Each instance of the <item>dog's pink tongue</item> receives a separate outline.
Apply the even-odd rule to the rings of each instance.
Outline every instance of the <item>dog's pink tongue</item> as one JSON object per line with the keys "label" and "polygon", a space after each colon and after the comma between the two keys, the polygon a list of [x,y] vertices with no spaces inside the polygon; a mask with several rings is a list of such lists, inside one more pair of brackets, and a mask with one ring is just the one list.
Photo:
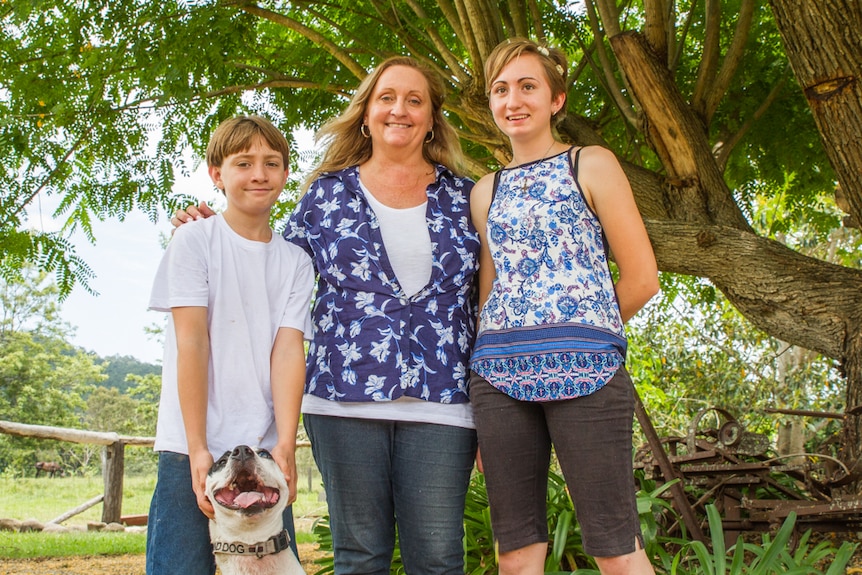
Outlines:
{"label": "dog's pink tongue", "polygon": [[257,492],[242,492],[235,498],[234,503],[237,507],[246,508],[259,503],[265,502],[265,497],[263,493]]}

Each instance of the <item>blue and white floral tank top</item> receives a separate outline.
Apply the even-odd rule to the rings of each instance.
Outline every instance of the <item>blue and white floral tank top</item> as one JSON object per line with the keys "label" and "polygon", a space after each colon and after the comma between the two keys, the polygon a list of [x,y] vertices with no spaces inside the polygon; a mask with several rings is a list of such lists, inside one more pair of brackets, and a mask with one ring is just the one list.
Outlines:
{"label": "blue and white floral tank top", "polygon": [[608,382],[624,361],[626,350],[625,334],[608,262],[603,233],[599,220],[587,203],[577,180],[578,149],[572,166],[570,150],[554,156],[498,172],[488,218],[487,239],[497,275],[480,315],[479,334],[471,360],[471,368],[495,387],[521,401],[544,401],[566,399],[591,394]]}

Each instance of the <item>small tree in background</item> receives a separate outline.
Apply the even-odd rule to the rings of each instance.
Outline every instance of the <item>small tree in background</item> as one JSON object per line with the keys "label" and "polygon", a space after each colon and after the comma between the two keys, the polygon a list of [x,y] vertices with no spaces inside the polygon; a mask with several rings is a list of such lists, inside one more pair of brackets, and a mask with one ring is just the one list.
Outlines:
{"label": "small tree in background", "polygon": [[[59,319],[58,289],[44,274],[26,266],[20,273],[0,280],[0,303],[3,319],[0,323],[0,419],[25,423],[80,428],[87,406],[85,399],[104,377],[93,356],[71,346],[66,340],[72,333],[72,328]],[[37,459],[57,456],[76,466],[91,459],[85,449],[58,442],[0,435],[0,469],[11,467],[19,474],[30,473]]]}

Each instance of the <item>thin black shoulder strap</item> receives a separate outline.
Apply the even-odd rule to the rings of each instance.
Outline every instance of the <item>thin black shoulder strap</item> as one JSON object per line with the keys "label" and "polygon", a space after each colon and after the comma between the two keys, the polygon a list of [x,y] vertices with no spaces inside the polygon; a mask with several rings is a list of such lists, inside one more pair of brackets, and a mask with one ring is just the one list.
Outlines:
{"label": "thin black shoulder strap", "polygon": [[585,146],[580,146],[575,151],[575,155],[572,159],[571,151],[574,147],[573,145],[568,155],[571,173],[576,187],[582,196],[584,196],[583,190],[579,180],[579,164],[580,154],[584,147]]}
{"label": "thin black shoulder strap", "polygon": [[[579,158],[580,154],[584,147],[580,146],[576,151],[573,161],[570,154],[570,162],[574,182],[581,196],[585,198],[578,176]],[[610,259],[610,254],[609,245],[602,227],[601,234],[602,242],[605,253]],[[586,207],[591,213],[595,214],[589,206],[589,205],[584,198],[584,203]]]}
{"label": "thin black shoulder strap", "polygon": [[[583,145],[575,151],[575,155],[573,161],[569,152],[570,165],[575,183],[580,189],[580,185],[578,177],[579,159],[580,154],[583,149]],[[571,147],[569,151],[571,152]]]}

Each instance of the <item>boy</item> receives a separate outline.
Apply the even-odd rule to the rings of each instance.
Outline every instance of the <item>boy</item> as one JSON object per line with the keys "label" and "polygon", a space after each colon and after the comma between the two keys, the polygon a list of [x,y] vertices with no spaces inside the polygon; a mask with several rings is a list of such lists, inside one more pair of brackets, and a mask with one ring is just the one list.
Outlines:
{"label": "boy", "polygon": [[[305,376],[304,339],[311,338],[310,307],[314,275],[311,261],[304,251],[273,233],[269,225],[270,213],[287,180],[289,151],[287,140],[268,120],[255,116],[239,116],[223,122],[214,132],[206,152],[210,178],[226,196],[227,207],[222,214],[176,230],[155,277],[149,308],[169,313],[155,449],[159,453],[158,476],[149,514],[146,560],[146,575],[216,573],[207,523],[214,511],[205,494],[206,475],[215,458],[241,444],[269,449],[287,478],[292,503],[296,492],[295,443]],[[291,507],[283,515],[296,553]]]}

